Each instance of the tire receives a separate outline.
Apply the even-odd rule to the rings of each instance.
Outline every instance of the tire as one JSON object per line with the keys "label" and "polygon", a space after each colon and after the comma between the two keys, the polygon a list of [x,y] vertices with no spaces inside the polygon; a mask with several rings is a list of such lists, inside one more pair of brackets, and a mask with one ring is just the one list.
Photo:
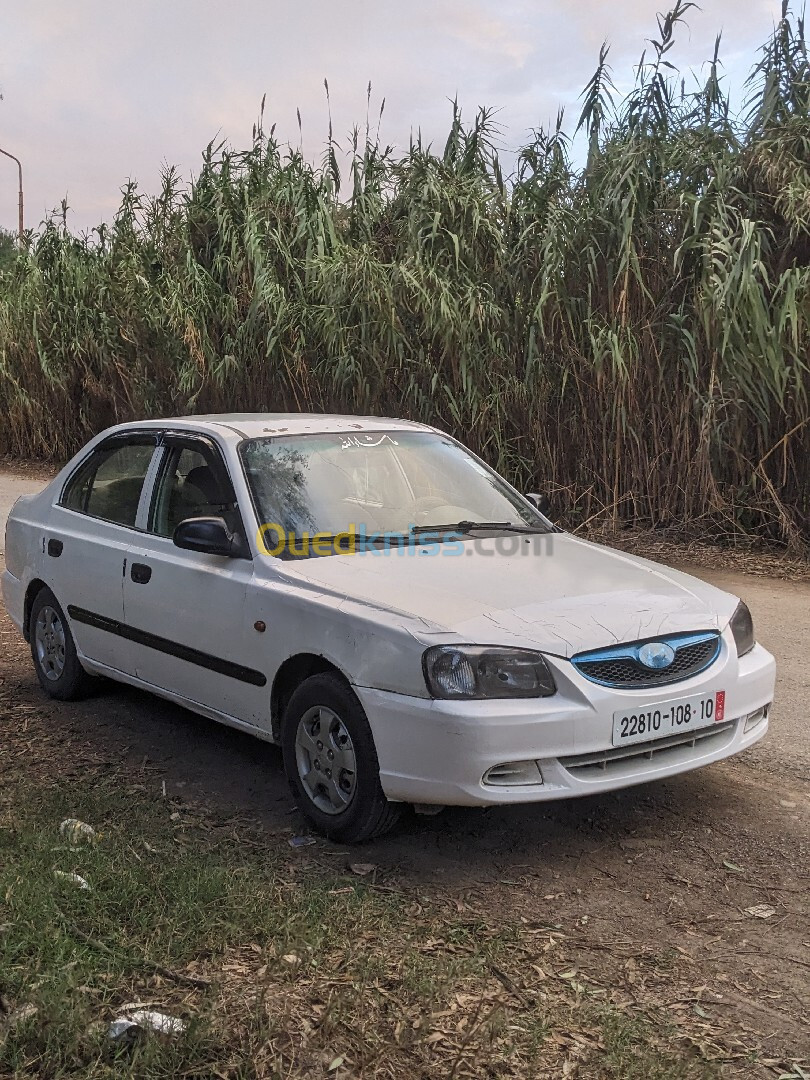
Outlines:
{"label": "tire", "polygon": [[281,738],[285,771],[297,806],[312,825],[329,838],[348,843],[358,843],[381,835],[393,827],[400,816],[401,805],[388,802],[380,785],[378,760],[371,730],[360,702],[344,680],[336,674],[322,673],[307,678],[294,692],[287,706],[282,723]]}
{"label": "tire", "polygon": [[67,620],[53,593],[45,586],[37,595],[32,605],[29,622],[29,633],[32,657],[39,682],[45,692],[53,699],[64,701],[78,700],[87,694],[91,678],[81,666]]}

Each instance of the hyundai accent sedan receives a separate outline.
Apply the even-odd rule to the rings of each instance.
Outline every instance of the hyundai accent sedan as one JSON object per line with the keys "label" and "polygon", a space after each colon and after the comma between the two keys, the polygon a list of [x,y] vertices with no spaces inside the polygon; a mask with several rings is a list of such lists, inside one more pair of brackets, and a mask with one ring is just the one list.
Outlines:
{"label": "hyundai accent sedan", "polygon": [[404,803],[428,813],[446,805],[514,804],[600,793],[670,776],[721,760],[752,745],[766,733],[774,686],[775,661],[756,641],[750,613],[739,599],[677,571],[560,532],[540,511],[538,497],[522,495],[454,439],[427,425],[373,417],[292,414],[194,416],[116,426],[93,439],[40,494],[20,498],[8,519],[3,593],[8,613],[29,643],[39,682],[50,697],[70,701],[85,692],[93,675],[134,685],[281,746],[285,770],[298,807],[317,829],[341,841],[365,840],[390,828]]}

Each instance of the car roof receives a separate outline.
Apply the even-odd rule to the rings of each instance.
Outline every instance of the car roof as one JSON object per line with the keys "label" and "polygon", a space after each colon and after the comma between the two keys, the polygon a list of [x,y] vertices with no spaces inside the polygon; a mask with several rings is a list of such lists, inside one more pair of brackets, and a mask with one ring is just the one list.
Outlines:
{"label": "car roof", "polygon": [[428,431],[436,430],[427,425],[406,420],[383,417],[298,412],[294,413],[247,413],[205,414],[144,421],[118,426],[122,430],[127,430],[159,427],[163,429],[169,428],[210,432],[213,427],[224,437],[249,439],[289,434],[393,430],[406,429]]}

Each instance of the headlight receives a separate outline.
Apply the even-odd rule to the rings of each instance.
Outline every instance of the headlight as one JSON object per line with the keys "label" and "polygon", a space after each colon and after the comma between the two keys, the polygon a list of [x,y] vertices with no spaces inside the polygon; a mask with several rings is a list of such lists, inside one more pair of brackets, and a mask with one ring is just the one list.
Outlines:
{"label": "headlight", "polygon": [[428,689],[434,698],[465,700],[503,698],[533,698],[553,695],[556,691],[553,676],[541,654],[530,650],[465,645],[455,646],[438,646],[428,649],[423,656],[423,668]]}
{"label": "headlight", "polygon": [[730,625],[737,649],[738,656],[742,656],[751,651],[756,642],[752,617],[746,604],[740,601],[732,617]]}

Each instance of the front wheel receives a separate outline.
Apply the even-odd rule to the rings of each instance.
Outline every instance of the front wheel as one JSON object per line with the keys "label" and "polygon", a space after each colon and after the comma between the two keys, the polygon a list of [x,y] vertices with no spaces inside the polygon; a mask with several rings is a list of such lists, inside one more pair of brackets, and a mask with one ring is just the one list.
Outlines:
{"label": "front wheel", "polygon": [[378,836],[392,828],[401,813],[399,805],[388,802],[380,785],[378,761],[371,730],[360,702],[345,682],[337,675],[325,673],[312,676],[303,682],[292,695],[282,722],[282,748],[285,769],[293,795],[300,810],[317,829],[331,838],[344,842],[357,843]]}

